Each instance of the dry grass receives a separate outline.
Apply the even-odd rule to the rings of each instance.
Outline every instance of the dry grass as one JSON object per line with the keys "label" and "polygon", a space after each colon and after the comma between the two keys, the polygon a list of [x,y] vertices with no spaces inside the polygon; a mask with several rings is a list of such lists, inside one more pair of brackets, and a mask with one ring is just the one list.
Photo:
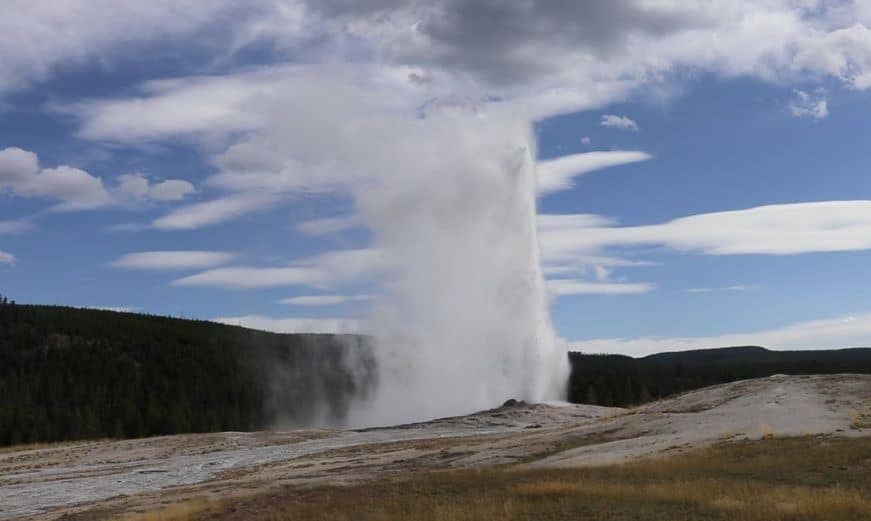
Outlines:
{"label": "dry grass", "polygon": [[636,501],[641,498],[647,501],[691,506],[706,511],[718,511],[724,514],[738,514],[741,519],[754,520],[824,519],[858,519],[871,516],[871,499],[865,499],[860,491],[835,486],[823,488],[788,486],[771,486],[767,483],[724,479],[710,479],[702,481],[695,480],[691,482],[676,480],[659,483],[635,484],[577,481],[545,481],[526,483],[517,486],[513,492],[524,497],[580,496],[622,503]]}
{"label": "dry grass", "polygon": [[427,521],[607,519],[633,521],[717,520],[722,521],[827,521],[871,519],[871,438],[835,439],[805,438],[781,438],[729,444],[672,457],[587,469],[518,470],[496,469],[423,473],[400,480],[384,480],[344,487],[287,488],[283,491],[187,511],[164,510],[159,517],[125,518],[125,521],[202,521],[206,520],[313,521],[387,521],[404,520]]}
{"label": "dry grass", "polygon": [[871,428],[871,413],[863,413],[857,411],[852,418],[851,427],[857,430],[862,429]]}
{"label": "dry grass", "polygon": [[202,498],[197,498],[180,503],[172,504],[159,509],[146,512],[135,512],[116,517],[120,521],[186,521],[201,518],[206,514],[213,511],[219,510],[222,506],[213,501]]}
{"label": "dry grass", "polygon": [[110,440],[103,438],[105,439],[89,440],[66,441],[52,442],[42,442],[13,445],[0,446],[0,454],[15,452],[19,452],[35,450],[58,449],[91,444]]}

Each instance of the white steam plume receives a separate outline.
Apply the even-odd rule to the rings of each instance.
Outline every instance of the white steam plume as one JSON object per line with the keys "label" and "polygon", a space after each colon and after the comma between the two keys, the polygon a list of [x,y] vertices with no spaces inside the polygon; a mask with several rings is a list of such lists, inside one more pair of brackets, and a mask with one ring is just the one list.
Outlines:
{"label": "white steam plume", "polygon": [[[357,425],[411,421],[493,407],[512,397],[533,401],[561,398],[569,372],[566,349],[556,341],[548,315],[548,300],[540,271],[535,222],[536,205],[535,148],[528,115],[493,102],[484,104],[466,99],[446,97],[409,106],[394,103],[399,96],[386,96],[382,85],[369,89],[345,70],[331,76],[301,69],[268,95],[251,101],[250,114],[267,114],[266,126],[230,148],[217,161],[225,169],[212,180],[237,189],[259,190],[283,188],[293,192],[343,191],[352,195],[363,223],[373,231],[383,286],[371,303],[371,315],[364,317],[360,329],[375,334],[380,383],[374,399],[353,409],[349,423]],[[310,99],[334,99],[329,105],[313,104]],[[275,175],[259,174],[274,169]]]}
{"label": "white steam plume", "polygon": [[[392,144],[396,166],[355,191],[361,213],[375,233],[379,248],[388,253],[394,269],[375,307],[370,327],[376,333],[380,380],[376,399],[352,412],[351,423],[380,424],[419,420],[493,407],[512,397],[533,401],[562,398],[568,374],[567,352],[556,340],[548,314],[548,301],[540,269],[536,228],[536,189],[534,140],[524,119],[472,110],[467,104],[443,106],[408,126]],[[404,165],[401,158],[416,157],[414,164]]]}

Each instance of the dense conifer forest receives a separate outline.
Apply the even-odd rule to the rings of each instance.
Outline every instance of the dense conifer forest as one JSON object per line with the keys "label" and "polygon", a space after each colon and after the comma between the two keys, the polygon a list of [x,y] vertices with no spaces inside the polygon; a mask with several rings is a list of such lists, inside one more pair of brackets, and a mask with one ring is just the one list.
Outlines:
{"label": "dense conifer forest", "polygon": [[[125,438],[178,433],[296,427],[322,423],[340,425],[355,400],[365,400],[378,386],[373,340],[362,336],[277,334],[203,321],[89,309],[15,304],[0,296],[0,445],[106,437]],[[778,374],[871,373],[871,349],[779,352],[755,346],[659,354],[639,359],[615,355],[569,354],[572,368],[568,391],[569,401],[614,406],[634,405],[683,391],[735,380]]]}
{"label": "dense conifer forest", "polygon": [[375,388],[377,375],[370,342],[366,337],[323,335],[282,335],[202,321],[69,307],[18,305],[0,299],[0,445],[63,440],[111,437],[122,438],[189,432],[262,429],[274,425],[290,427],[322,422],[340,424],[355,397],[363,398]]}
{"label": "dense conifer forest", "polygon": [[642,358],[614,355],[595,355],[570,352],[571,370],[568,397],[571,402],[613,406],[628,406],[640,404],[681,392],[727,382],[783,374],[799,375],[812,374],[871,373],[871,348],[861,348],[835,350],[773,351],[761,347],[747,346],[656,354]]}

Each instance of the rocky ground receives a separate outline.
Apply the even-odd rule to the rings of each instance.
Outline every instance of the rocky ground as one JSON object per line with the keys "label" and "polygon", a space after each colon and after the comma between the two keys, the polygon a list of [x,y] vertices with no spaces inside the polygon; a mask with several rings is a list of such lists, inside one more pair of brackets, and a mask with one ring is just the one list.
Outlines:
{"label": "rocky ground", "polygon": [[193,497],[222,499],[259,493],[282,486],[322,483],[346,483],[425,470],[506,465],[537,467],[568,467],[602,465],[680,452],[732,440],[803,435],[859,436],[871,434],[871,376],[838,375],[830,376],[778,376],[711,387],[630,409],[563,404],[516,404],[470,415],[379,429],[206,434],[173,436],[137,440],[82,442],[0,452],[0,519],[47,519],[88,511],[141,511]]}

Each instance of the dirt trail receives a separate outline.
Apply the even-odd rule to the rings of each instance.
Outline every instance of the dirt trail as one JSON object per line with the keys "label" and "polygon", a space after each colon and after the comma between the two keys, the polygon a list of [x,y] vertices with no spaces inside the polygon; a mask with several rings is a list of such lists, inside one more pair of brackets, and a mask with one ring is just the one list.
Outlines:
{"label": "dirt trail", "polygon": [[156,504],[192,496],[226,497],[233,494],[248,494],[288,484],[341,483],[424,470],[508,464],[535,466],[569,466],[606,464],[705,446],[723,440],[810,434],[868,435],[871,431],[855,424],[856,415],[871,414],[871,376],[838,375],[793,377],[778,376],[710,387],[630,410],[570,404],[543,404],[506,407],[470,415],[401,426],[362,430],[318,430],[277,433],[226,433],[161,437],[138,440],[91,442],[0,453],[0,519],[45,518],[96,508],[119,510],[145,510]]}

